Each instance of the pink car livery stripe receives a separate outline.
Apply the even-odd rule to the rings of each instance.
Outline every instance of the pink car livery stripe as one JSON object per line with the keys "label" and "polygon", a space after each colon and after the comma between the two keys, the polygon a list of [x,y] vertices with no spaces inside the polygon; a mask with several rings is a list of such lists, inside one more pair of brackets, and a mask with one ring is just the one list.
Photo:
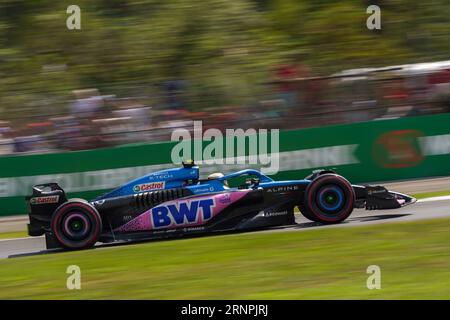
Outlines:
{"label": "pink car livery stripe", "polygon": [[140,231],[160,229],[197,226],[202,225],[221,212],[232,203],[236,202],[247,194],[250,190],[243,190],[234,192],[203,196],[195,196],[185,199],[179,199],[166,202],[155,207],[145,212],[113,231],[117,232],[125,232]]}

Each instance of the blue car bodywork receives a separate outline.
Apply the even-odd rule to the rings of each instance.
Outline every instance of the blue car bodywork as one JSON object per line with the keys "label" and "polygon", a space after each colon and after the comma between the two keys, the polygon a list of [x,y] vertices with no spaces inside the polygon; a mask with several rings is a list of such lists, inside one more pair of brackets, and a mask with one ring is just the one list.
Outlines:
{"label": "blue car bodywork", "polygon": [[[306,185],[312,181],[306,179],[300,180],[276,181],[256,170],[252,169],[247,169],[227,174],[219,178],[211,180],[205,180],[201,181],[199,177],[199,166],[194,166],[189,168],[184,167],[164,170],[149,174],[131,181],[95,199],[94,201],[99,200],[122,196],[132,195],[137,193],[149,191],[148,189],[135,188],[141,185],[165,182],[158,187],[153,187],[152,190],[179,188],[183,187],[189,190],[195,195],[236,190],[239,188],[229,188],[223,182],[244,176],[255,176],[259,181],[258,187],[266,188],[287,185],[297,184]],[[192,185],[187,181],[193,181]]]}

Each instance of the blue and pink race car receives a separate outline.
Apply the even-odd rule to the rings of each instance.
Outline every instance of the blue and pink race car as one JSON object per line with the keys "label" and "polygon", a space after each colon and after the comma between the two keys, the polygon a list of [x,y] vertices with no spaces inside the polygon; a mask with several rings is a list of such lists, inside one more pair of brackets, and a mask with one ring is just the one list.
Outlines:
{"label": "blue and pink race car", "polygon": [[[34,186],[32,195],[27,197],[30,221],[28,232],[31,237],[45,235],[47,248],[81,249],[94,246],[98,242],[109,242],[161,238],[194,234],[250,230],[254,230],[295,224],[294,210],[297,206],[303,215],[310,220],[324,224],[340,223],[349,217],[354,208],[379,209],[394,209],[416,202],[413,197],[390,191],[381,186],[368,186],[352,185],[343,177],[330,170],[317,170],[303,180],[276,181],[258,171],[250,169],[228,174],[216,173],[209,175],[207,179],[199,179],[199,167],[192,162],[184,163],[182,167],[151,173],[127,183],[95,199],[88,201],[81,199],[68,199],[63,189],[56,182]],[[242,183],[232,188],[229,183],[236,180]]]}

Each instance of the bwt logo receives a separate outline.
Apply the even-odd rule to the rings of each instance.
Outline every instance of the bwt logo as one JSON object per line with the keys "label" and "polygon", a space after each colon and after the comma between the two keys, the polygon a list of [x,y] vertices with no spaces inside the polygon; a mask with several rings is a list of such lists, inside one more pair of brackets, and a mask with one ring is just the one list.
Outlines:
{"label": "bwt logo", "polygon": [[153,208],[151,212],[151,216],[154,228],[165,228],[171,226],[179,226],[190,225],[206,221],[212,218],[213,214],[212,210],[215,206],[214,199],[204,199],[202,200],[194,200],[161,206]]}

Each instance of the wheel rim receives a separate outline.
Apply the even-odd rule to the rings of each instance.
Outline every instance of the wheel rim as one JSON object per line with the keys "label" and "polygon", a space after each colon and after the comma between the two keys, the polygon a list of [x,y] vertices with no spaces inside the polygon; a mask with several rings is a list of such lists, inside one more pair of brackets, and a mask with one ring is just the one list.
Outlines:
{"label": "wheel rim", "polygon": [[89,218],[87,218],[85,214],[77,211],[67,213],[62,220],[63,232],[66,237],[71,240],[80,240],[85,238],[90,234],[92,224]]}
{"label": "wheel rim", "polygon": [[344,192],[341,187],[334,185],[325,185],[318,190],[317,195],[317,203],[319,208],[324,211],[328,213],[334,213],[340,209],[343,205],[345,201],[343,200],[345,199]]}

